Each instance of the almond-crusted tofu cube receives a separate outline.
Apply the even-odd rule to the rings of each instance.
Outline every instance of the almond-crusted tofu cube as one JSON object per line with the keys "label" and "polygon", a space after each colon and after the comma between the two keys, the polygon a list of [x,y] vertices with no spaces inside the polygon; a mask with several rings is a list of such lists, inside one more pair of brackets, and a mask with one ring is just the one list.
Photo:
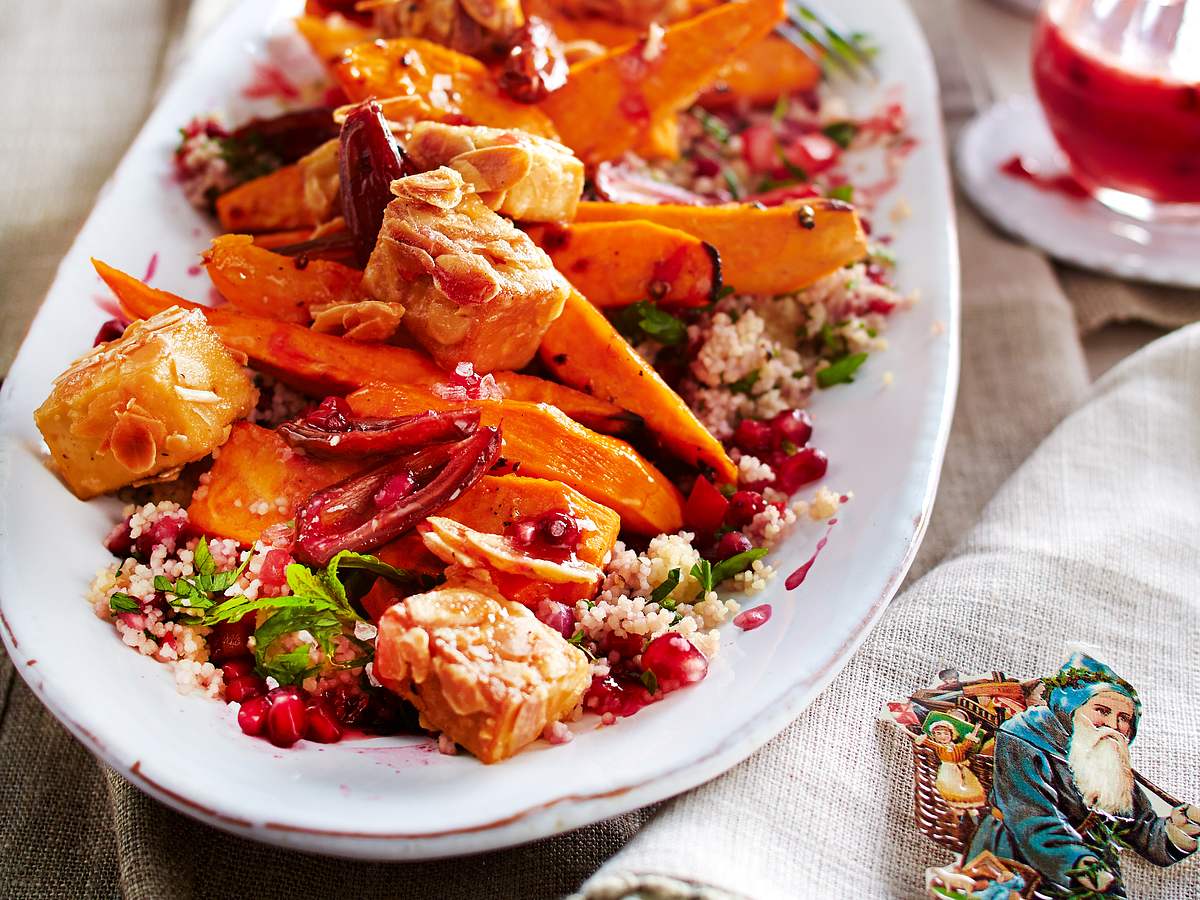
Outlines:
{"label": "almond-crusted tofu cube", "polygon": [[569,222],[574,218],[584,184],[585,173],[583,163],[565,146],[555,141],[513,129],[502,129],[479,126],[450,125],[438,122],[424,121],[415,123],[404,150],[421,170],[431,170],[444,165],[456,170],[489,208],[517,220],[532,222]]}
{"label": "almond-crusted tofu cube", "polygon": [[247,415],[256,401],[256,393],[248,376],[206,321],[202,312],[172,307],[146,320],[132,323],[121,338],[100,346],[78,360],[55,381],[51,395],[33,415],[66,484],[80,499],[87,499],[154,476],[165,477],[187,463],[201,458],[226,441],[232,422]]}
{"label": "almond-crusted tofu cube", "polygon": [[506,759],[537,738],[546,725],[561,720],[578,705],[590,681],[590,667],[585,655],[556,631],[539,621],[527,607],[487,592],[488,587],[474,583],[451,585],[410,597],[388,609],[379,622],[374,671],[381,682],[410,701],[417,709],[424,727],[443,732],[487,764]]}
{"label": "almond-crusted tofu cube", "polygon": [[542,250],[511,222],[489,209],[452,168],[443,168],[398,179],[391,186],[396,198],[388,205],[378,240],[365,271],[364,284],[375,299],[402,304],[406,309],[404,325],[442,367],[451,370],[462,361],[471,362],[478,373],[522,368],[533,357],[547,328],[559,315],[571,287]]}

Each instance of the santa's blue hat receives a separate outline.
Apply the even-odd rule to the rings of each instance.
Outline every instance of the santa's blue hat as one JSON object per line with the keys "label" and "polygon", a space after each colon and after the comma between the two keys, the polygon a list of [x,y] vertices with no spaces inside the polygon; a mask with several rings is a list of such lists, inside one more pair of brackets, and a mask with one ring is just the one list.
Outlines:
{"label": "santa's blue hat", "polygon": [[1098,693],[1111,692],[1126,696],[1132,701],[1134,713],[1129,740],[1134,740],[1141,713],[1141,702],[1135,689],[1109,666],[1081,652],[1076,652],[1063,666],[1055,676],[1043,680],[1048,692],[1047,703],[1050,709],[1069,720],[1079,708]]}

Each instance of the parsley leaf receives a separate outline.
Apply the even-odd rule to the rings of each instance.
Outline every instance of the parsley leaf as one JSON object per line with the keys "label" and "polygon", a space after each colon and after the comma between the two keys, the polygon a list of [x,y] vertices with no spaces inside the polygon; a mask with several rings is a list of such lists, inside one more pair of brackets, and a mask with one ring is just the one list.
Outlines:
{"label": "parsley leaf", "polygon": [[722,177],[731,196],[736,200],[740,198],[742,193],[742,188],[736,176],[729,167],[722,168]]}
{"label": "parsley leaf", "polygon": [[859,131],[859,127],[856,123],[849,121],[837,121],[825,126],[823,130],[824,134],[844,149],[848,148]]}
{"label": "parsley leaf", "polygon": [[694,106],[691,113],[698,120],[706,134],[714,140],[721,144],[726,144],[731,136],[730,131],[721,120],[704,110]]}
{"label": "parsley leaf", "polygon": [[771,118],[773,122],[777,123],[785,119],[789,111],[791,99],[789,95],[784,94],[779,96],[773,109]]}
{"label": "parsley leaf", "polygon": [[712,567],[711,574],[713,584],[718,585],[730,578],[750,568],[754,562],[768,554],[768,548],[759,547],[740,553],[718,563]]}
{"label": "parsley leaf", "polygon": [[713,569],[711,563],[707,560],[701,559],[692,566],[690,574],[700,582],[702,593],[706,594],[714,589],[715,583],[713,579]]}
{"label": "parsley leaf", "polygon": [[141,607],[138,601],[128,594],[121,592],[116,592],[111,595],[109,602],[111,612],[139,612]]}
{"label": "parsley leaf", "polygon": [[618,325],[620,331],[637,339],[640,336],[650,337],[667,346],[682,345],[686,339],[686,326],[682,320],[647,301],[639,301],[626,308],[621,314]]}
{"label": "parsley leaf", "polygon": [[680,582],[680,569],[676,568],[670,570],[662,583],[652,591],[650,601],[670,610],[674,609],[675,604],[668,600],[670,594],[677,587]]}
{"label": "parsley leaf", "polygon": [[738,394],[750,395],[752,389],[759,379],[761,374],[760,369],[755,369],[750,372],[741,378],[727,385],[728,389],[733,393]]}
{"label": "parsley leaf", "polygon": [[796,181],[803,182],[809,182],[810,180],[808,173],[805,169],[793,163],[786,155],[782,147],[777,145],[777,154],[779,161],[787,171]]}
{"label": "parsley leaf", "polygon": [[828,193],[828,197],[849,203],[853,202],[854,190],[852,185],[848,184],[842,184],[831,189]]}
{"label": "parsley leaf", "polygon": [[838,384],[853,382],[855,374],[868,357],[868,353],[860,352],[844,356],[836,360],[829,366],[816,373],[817,381],[820,388],[828,388]]}
{"label": "parsley leaf", "polygon": [[655,694],[659,692],[659,686],[656,674],[652,670],[648,669],[642,673],[640,680],[643,685],[651,695]]}

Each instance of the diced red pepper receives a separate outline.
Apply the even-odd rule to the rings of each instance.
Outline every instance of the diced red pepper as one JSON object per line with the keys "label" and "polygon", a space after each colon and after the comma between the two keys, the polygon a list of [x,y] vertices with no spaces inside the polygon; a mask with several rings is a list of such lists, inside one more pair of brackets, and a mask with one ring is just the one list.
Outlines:
{"label": "diced red pepper", "polygon": [[686,525],[696,533],[697,537],[704,538],[711,537],[722,525],[728,509],[729,502],[706,477],[702,476],[697,478],[685,505],[684,516]]}

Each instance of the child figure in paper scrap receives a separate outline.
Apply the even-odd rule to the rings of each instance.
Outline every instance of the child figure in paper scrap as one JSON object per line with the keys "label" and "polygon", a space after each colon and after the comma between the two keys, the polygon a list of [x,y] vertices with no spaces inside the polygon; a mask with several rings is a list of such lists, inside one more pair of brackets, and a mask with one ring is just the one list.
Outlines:
{"label": "child figure in paper scrap", "polygon": [[986,795],[981,783],[969,767],[968,761],[979,745],[979,726],[972,727],[961,719],[939,712],[931,712],[925,719],[922,734],[914,739],[917,744],[927,743],[936,753],[940,762],[934,787],[951,808],[961,812],[980,808],[985,805]]}
{"label": "child figure in paper scrap", "polygon": [[1154,864],[1167,867],[1195,852],[1200,831],[1200,807],[1179,803],[1163,817],[1154,810],[1146,793],[1137,786],[1128,749],[1139,727],[1141,704],[1135,689],[1105,664],[1078,653],[1053,678],[1045,679],[1047,706],[1032,707],[1004,722],[996,734],[992,811],[981,822],[963,858],[970,860],[985,851],[1028,864],[1045,878],[1038,890],[1050,897],[1092,896],[1125,897],[1117,850],[1126,845]]}

